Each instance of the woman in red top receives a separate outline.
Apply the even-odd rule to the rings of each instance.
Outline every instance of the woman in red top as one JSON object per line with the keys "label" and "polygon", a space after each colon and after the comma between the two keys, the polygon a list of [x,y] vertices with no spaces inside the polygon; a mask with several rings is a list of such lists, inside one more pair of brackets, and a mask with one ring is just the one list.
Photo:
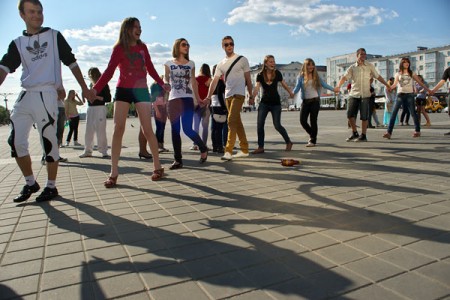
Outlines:
{"label": "woman in red top", "polygon": [[122,22],[119,38],[114,48],[107,68],[93,88],[95,92],[102,90],[112,77],[116,68],[119,67],[120,75],[116,89],[114,107],[114,130],[112,139],[111,160],[111,172],[108,179],[104,183],[105,187],[110,188],[116,186],[118,174],[118,165],[122,144],[122,140],[125,129],[126,121],[130,104],[134,103],[138,114],[142,130],[149,144],[153,157],[154,170],[151,178],[153,181],[161,179],[164,174],[164,168],[162,168],[159,160],[158,147],[158,143],[152,128],[150,95],[148,89],[146,77],[148,73],[156,82],[167,90],[169,89],[160,78],[153,65],[146,45],[140,40],[141,30],[140,21],[136,18],[127,18]]}
{"label": "woman in red top", "polygon": [[[195,110],[194,115],[194,129],[199,135],[200,131],[200,122],[202,125],[202,132],[201,136],[203,141],[205,145],[207,145],[208,133],[209,122],[210,116],[210,100],[202,100],[206,98],[211,81],[212,81],[210,68],[208,64],[201,64],[199,75],[195,78],[198,84],[198,90],[200,98],[198,105]],[[194,144],[191,148],[191,150],[198,150],[198,145]]]}

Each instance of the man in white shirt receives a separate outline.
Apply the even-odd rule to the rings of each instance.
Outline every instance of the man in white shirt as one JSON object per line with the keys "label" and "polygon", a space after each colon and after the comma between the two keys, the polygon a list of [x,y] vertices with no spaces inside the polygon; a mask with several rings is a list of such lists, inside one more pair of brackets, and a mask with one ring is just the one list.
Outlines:
{"label": "man in white shirt", "polygon": [[[222,40],[222,48],[224,49],[226,56],[222,61],[217,64],[216,71],[214,78],[210,85],[206,99],[210,100],[221,76],[223,75],[226,87],[225,92],[226,104],[228,111],[228,137],[224,155],[221,160],[231,160],[234,158],[249,157],[249,148],[244,127],[241,118],[241,112],[245,97],[245,87],[249,96],[249,104],[254,105],[254,100],[252,96],[252,85],[248,60],[244,57],[234,53],[234,39],[230,36],[225,36]],[[239,139],[240,145],[240,150],[234,156],[232,153],[236,140],[236,135]]]}
{"label": "man in white shirt", "polygon": [[58,112],[57,99],[57,89],[62,89],[61,62],[69,67],[83,91],[83,94],[92,100],[96,97],[88,88],[84,80],[80,69],[70,47],[62,35],[57,31],[47,27],[42,27],[44,18],[42,3],[38,0],[20,0],[18,7],[20,15],[26,26],[23,35],[11,42],[7,52],[0,61],[0,85],[3,83],[8,73],[12,73],[22,64],[22,70],[21,85],[23,89],[15,104],[10,118],[11,122],[11,132],[8,142],[11,147],[11,152],[23,174],[26,183],[18,196],[14,198],[14,202],[24,202],[34,193],[41,189],[33,174],[32,163],[28,147],[28,134],[33,123],[36,125],[41,138],[45,156],[48,174],[46,187],[36,199],[38,202],[51,200],[59,195],[56,187],[56,183],[59,155],[59,149],[56,134],[56,125]]}
{"label": "man in white shirt", "polygon": [[[388,90],[389,88],[387,83],[378,73],[373,65],[373,64],[366,62],[366,52],[364,48],[359,48],[356,53],[357,57],[357,62],[349,67],[346,72],[337,85],[334,90],[337,93],[339,93],[341,85],[348,80],[351,80],[351,89],[349,95],[347,115],[352,131],[352,135],[346,141],[364,142],[367,141],[366,133],[368,125],[370,92],[370,81],[373,77],[385,85]],[[360,113],[360,118],[362,122],[362,131],[361,135],[358,134],[356,124],[355,117],[359,109]]]}

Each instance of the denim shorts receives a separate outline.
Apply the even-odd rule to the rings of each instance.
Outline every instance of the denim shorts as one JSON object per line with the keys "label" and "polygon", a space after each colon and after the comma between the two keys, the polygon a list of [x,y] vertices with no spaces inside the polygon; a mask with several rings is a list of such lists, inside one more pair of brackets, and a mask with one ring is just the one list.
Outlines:
{"label": "denim shorts", "polygon": [[368,120],[369,112],[369,102],[370,98],[359,98],[349,97],[348,104],[347,117],[349,118],[356,117],[359,109],[360,113],[360,120],[364,121]]}

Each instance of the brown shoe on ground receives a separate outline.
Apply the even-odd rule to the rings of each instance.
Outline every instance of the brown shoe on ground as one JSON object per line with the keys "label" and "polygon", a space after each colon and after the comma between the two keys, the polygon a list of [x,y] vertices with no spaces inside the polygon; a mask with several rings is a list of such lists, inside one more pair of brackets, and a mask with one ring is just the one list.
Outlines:
{"label": "brown shoe on ground", "polygon": [[265,152],[264,148],[258,148],[253,151],[252,150],[252,154],[261,154]]}

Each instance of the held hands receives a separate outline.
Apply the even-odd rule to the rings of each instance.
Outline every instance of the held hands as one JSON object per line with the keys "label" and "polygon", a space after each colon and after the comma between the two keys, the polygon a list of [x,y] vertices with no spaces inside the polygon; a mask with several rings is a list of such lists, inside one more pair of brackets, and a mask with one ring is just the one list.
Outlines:
{"label": "held hands", "polygon": [[88,99],[88,100],[91,104],[97,97],[95,89],[83,89],[82,94],[83,101],[84,99]]}
{"label": "held hands", "polygon": [[335,93],[338,94],[339,94],[340,90],[340,87],[335,87],[334,90]]}
{"label": "held hands", "polygon": [[163,87],[166,92],[170,92],[171,88],[170,84],[166,83]]}

